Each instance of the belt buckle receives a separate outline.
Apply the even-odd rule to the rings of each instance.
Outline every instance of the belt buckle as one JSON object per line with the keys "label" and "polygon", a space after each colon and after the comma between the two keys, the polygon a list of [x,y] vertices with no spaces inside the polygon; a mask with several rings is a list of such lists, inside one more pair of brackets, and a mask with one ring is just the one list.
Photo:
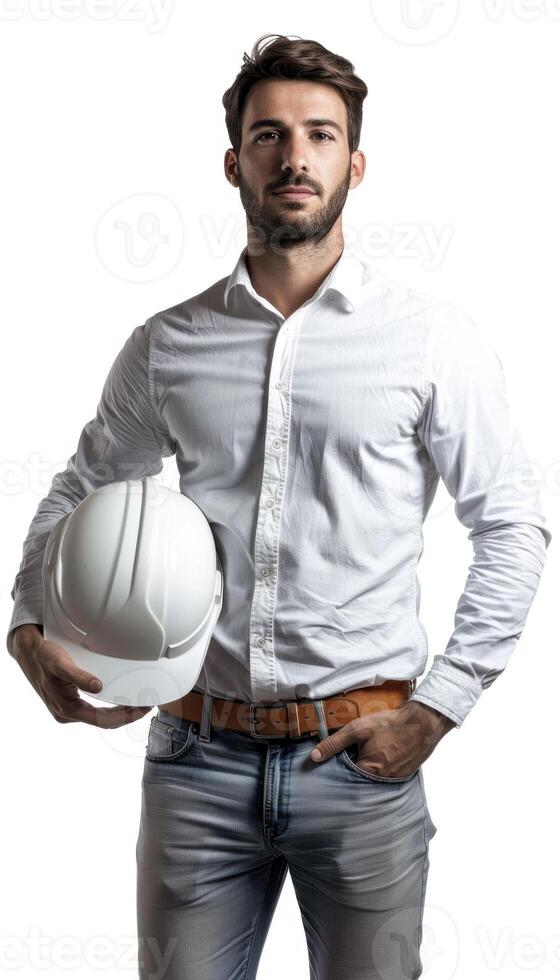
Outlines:
{"label": "belt buckle", "polygon": [[284,733],[274,734],[275,735],[265,734],[260,734],[255,731],[255,726],[256,720],[254,716],[254,709],[260,707],[285,707],[285,702],[281,701],[264,703],[260,702],[249,702],[249,713],[250,733],[255,738],[267,739],[274,738],[285,738],[289,736],[289,730]]}

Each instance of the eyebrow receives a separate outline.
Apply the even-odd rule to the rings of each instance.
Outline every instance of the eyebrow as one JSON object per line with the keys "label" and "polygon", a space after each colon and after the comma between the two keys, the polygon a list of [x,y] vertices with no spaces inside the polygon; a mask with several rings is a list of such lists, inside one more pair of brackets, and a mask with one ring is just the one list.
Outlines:
{"label": "eyebrow", "polygon": [[[324,126],[328,126],[338,130],[344,137],[344,132],[341,126],[334,120],[326,118],[313,118],[305,120],[304,125],[308,127]],[[283,128],[285,124],[279,118],[265,118],[254,121],[248,128],[248,133],[264,126],[270,126],[278,128]]]}

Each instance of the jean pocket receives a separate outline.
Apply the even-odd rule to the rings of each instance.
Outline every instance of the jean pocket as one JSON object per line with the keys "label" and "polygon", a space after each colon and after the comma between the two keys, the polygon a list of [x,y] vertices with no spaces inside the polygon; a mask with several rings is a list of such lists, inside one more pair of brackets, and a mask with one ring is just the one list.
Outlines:
{"label": "jean pocket", "polygon": [[394,777],[382,776],[366,770],[357,765],[358,749],[356,745],[353,744],[340,752],[341,757],[347,769],[358,775],[363,779],[375,782],[392,783],[402,783],[411,781],[419,774],[420,766],[411,774],[404,777]]}
{"label": "jean pocket", "polygon": [[193,745],[195,722],[187,722],[184,727],[167,723],[154,716],[151,720],[146,747],[146,758],[151,762],[171,763],[182,759]]}

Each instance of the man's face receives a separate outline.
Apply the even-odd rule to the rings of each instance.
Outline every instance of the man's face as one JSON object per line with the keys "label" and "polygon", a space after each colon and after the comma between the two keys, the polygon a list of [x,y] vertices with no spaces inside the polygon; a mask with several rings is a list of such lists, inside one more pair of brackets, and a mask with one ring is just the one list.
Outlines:
{"label": "man's face", "polygon": [[[346,109],[343,99],[332,86],[315,81],[266,79],[258,82],[251,89],[243,108],[241,146],[237,162],[232,150],[226,152],[226,168],[238,184],[242,203],[249,222],[262,242],[281,250],[305,241],[321,241],[329,232],[341,214],[350,187],[360,182],[363,169],[361,151],[351,154],[348,146]],[[296,196],[280,192],[290,184],[313,193]]]}

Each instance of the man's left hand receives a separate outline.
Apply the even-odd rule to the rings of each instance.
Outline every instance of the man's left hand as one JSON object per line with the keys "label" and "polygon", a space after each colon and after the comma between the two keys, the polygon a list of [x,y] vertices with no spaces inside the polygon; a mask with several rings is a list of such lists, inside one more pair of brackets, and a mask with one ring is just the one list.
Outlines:
{"label": "man's left hand", "polygon": [[[412,775],[429,756],[439,741],[455,724],[449,717],[419,701],[409,700],[398,709],[384,709],[354,720],[332,733],[315,747],[311,755],[311,760],[321,762],[343,750],[353,743],[357,743],[359,747],[359,756],[355,762],[359,767],[376,775],[397,778],[406,778]],[[322,758],[317,759],[314,754],[319,749]]]}

